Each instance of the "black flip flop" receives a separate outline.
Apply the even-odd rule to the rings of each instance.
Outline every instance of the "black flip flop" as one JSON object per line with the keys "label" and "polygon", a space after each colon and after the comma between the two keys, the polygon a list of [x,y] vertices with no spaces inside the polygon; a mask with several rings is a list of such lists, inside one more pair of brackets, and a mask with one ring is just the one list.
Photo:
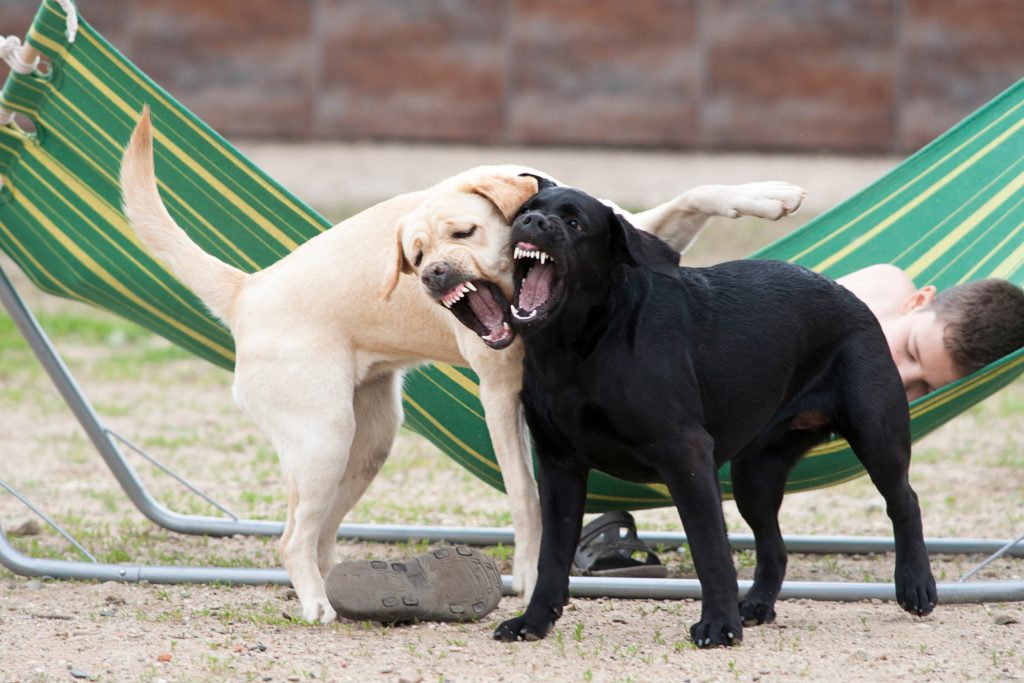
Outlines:
{"label": "black flip flop", "polygon": [[469,621],[481,618],[498,606],[502,593],[501,575],[493,559],[478,550],[462,546],[446,546],[422,554],[408,561],[345,561],[334,565],[325,579],[327,596],[332,606],[340,616],[355,620],[367,620],[388,623],[415,621]]}
{"label": "black flip flop", "polygon": [[615,511],[603,514],[583,527],[573,563],[576,574],[584,576],[663,578],[667,575],[667,569],[650,547],[638,537],[634,519],[630,513],[623,511]]}

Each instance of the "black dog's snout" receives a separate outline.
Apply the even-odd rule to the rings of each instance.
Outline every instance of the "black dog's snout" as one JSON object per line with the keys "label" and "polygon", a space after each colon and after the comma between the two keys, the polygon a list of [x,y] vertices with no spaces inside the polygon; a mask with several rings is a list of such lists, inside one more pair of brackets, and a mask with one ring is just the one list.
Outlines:
{"label": "black dog's snout", "polygon": [[421,280],[424,286],[434,291],[446,291],[450,288],[449,284],[453,277],[453,271],[451,267],[447,262],[439,261],[428,265],[422,270]]}
{"label": "black dog's snout", "polygon": [[528,227],[543,231],[550,229],[551,224],[546,215],[540,212],[532,211],[517,218],[517,222],[524,227]]}

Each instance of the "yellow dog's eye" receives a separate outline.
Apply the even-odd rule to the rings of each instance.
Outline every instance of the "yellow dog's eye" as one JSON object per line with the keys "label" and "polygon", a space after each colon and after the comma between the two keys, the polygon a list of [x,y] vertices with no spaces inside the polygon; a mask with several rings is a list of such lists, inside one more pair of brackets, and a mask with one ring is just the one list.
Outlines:
{"label": "yellow dog's eye", "polygon": [[452,234],[452,239],[466,239],[473,236],[476,231],[478,226],[475,225],[464,231],[459,231]]}
{"label": "yellow dog's eye", "polygon": [[423,251],[419,251],[416,256],[414,263],[414,267],[419,267],[421,265],[423,258],[424,254]]}

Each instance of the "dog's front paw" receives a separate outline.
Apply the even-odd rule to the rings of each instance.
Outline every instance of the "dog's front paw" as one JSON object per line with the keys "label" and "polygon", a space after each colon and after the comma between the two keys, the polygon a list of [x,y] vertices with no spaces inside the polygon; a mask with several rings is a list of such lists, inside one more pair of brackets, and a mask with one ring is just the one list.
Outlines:
{"label": "dog's front paw", "polygon": [[532,621],[525,615],[505,621],[493,631],[493,639],[505,642],[515,642],[519,640],[530,641],[538,641],[545,637],[553,622],[545,624],[539,624]]}
{"label": "dog's front paw", "polygon": [[525,554],[524,558],[520,558],[518,551],[513,562],[513,590],[519,595],[521,595],[525,603],[529,603],[535,588],[538,579],[537,560],[535,555]]}
{"label": "dog's front paw", "polygon": [[802,188],[783,181],[770,181],[750,183],[736,186],[717,186],[717,194],[714,198],[714,213],[732,218],[743,216],[750,216],[776,220],[796,212],[806,195],[806,191]]}
{"label": "dog's front paw", "polygon": [[744,626],[752,626],[775,622],[776,617],[776,613],[772,604],[765,602],[754,600],[744,600],[739,604],[740,615]]}
{"label": "dog's front paw", "polygon": [[908,612],[917,616],[922,617],[931,613],[938,602],[936,584],[929,567],[926,566],[917,570],[911,570],[897,571],[896,580],[896,598],[899,605]]}
{"label": "dog's front paw", "polygon": [[693,625],[690,630],[691,638],[697,647],[704,648],[739,645],[742,641],[742,623],[737,619],[702,618],[699,622]]}

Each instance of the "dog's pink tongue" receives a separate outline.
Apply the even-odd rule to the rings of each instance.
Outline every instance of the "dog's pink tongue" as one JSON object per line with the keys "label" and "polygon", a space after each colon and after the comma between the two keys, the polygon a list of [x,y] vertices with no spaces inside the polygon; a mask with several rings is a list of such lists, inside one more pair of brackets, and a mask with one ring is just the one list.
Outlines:
{"label": "dog's pink tongue", "polygon": [[519,308],[523,311],[531,311],[537,309],[545,303],[550,295],[552,281],[554,277],[554,266],[549,263],[542,264],[538,263],[529,270],[525,280],[520,289],[519,302]]}
{"label": "dog's pink tongue", "polygon": [[491,333],[501,329],[503,321],[504,314],[495,298],[487,289],[482,287],[477,291],[468,293],[468,303],[473,312],[481,323],[486,326]]}

